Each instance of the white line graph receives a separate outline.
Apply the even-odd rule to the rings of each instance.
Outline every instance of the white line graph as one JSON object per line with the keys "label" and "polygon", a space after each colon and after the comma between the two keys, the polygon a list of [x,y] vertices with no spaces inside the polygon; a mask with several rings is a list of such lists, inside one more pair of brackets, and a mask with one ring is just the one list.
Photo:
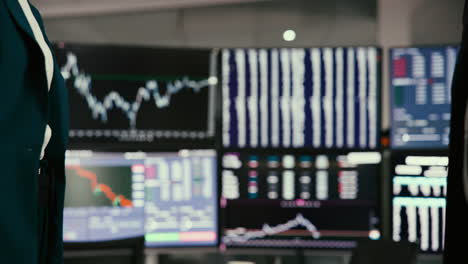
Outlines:
{"label": "white line graph", "polygon": [[316,239],[320,238],[320,233],[314,225],[307,219],[302,216],[302,214],[297,214],[297,216],[293,219],[284,224],[281,224],[274,227],[269,226],[268,224],[264,224],[261,230],[257,231],[247,231],[243,228],[239,228],[235,230],[229,231],[227,233],[223,238],[223,242],[228,244],[231,243],[244,243],[254,239],[260,239],[269,236],[281,233],[290,230],[299,226],[303,226],[310,232],[312,237]]}
{"label": "white line graph", "polygon": [[130,102],[123,98],[117,91],[112,91],[105,96],[102,101],[92,94],[92,76],[79,69],[78,60],[77,56],[71,52],[68,52],[66,64],[60,69],[65,80],[74,79],[73,86],[80,95],[84,97],[89,107],[92,112],[92,116],[95,120],[99,119],[102,123],[107,123],[108,119],[107,112],[115,107],[125,113],[129,121],[130,127],[133,130],[136,126],[137,115],[140,109],[142,102],[148,101],[153,97],[155,106],[160,109],[170,106],[172,96],[180,92],[185,89],[190,89],[197,93],[213,84],[215,80],[211,81],[208,78],[200,81],[191,80],[187,77],[167,83],[166,92],[162,94],[159,88],[159,83],[155,80],[151,80],[147,81],[145,86],[138,89],[134,101]]}

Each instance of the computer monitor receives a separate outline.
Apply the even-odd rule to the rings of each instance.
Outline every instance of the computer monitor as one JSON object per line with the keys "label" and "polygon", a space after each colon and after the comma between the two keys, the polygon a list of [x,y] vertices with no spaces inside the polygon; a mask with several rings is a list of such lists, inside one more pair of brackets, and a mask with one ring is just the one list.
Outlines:
{"label": "computer monitor", "polygon": [[70,110],[70,149],[90,149],[104,151],[177,151],[183,146],[187,148],[210,148],[214,143],[214,102],[217,79],[212,72],[211,65],[212,52],[208,49],[155,48],[128,46],[90,45],[67,43],[56,43],[54,47],[57,60],[68,89]]}
{"label": "computer monitor", "polygon": [[66,158],[66,171],[67,181],[65,197],[64,222],[63,236],[65,242],[94,242],[125,239],[144,235],[145,172],[144,156],[140,154],[120,153],[104,153],[88,151],[68,151]]}
{"label": "computer monitor", "polygon": [[64,241],[70,243],[92,243],[126,239],[144,235],[146,246],[151,248],[186,247],[210,247],[218,245],[218,205],[216,152],[212,150],[182,150],[178,152],[156,153],[133,152],[121,153],[110,153],[87,151],[68,151],[66,162],[67,186],[66,192],[64,215]]}
{"label": "computer monitor", "polygon": [[146,221],[146,246],[150,248],[197,247],[215,247],[218,243],[218,196],[216,151],[212,150],[185,150],[177,153],[148,154],[145,161],[146,173],[146,199],[145,203]]}
{"label": "computer monitor", "polygon": [[392,237],[394,241],[407,241],[419,244],[420,251],[424,253],[442,253],[444,248],[445,223],[448,167],[449,160],[447,151],[431,151],[400,151],[392,153]]}
{"label": "computer monitor", "polygon": [[355,248],[357,239],[379,239],[381,235],[380,220],[380,181],[382,156],[379,152],[315,151],[302,151],[272,150],[262,151],[247,150],[234,152],[225,152],[221,158],[222,176],[222,198],[221,202],[223,229],[221,240],[222,245],[230,247],[297,248],[320,249],[332,249],[337,250]]}
{"label": "computer monitor", "polygon": [[459,46],[440,46],[438,47],[412,47],[391,49],[390,56],[391,117],[391,147],[395,149],[447,149],[449,144],[451,100],[451,85]]}
{"label": "computer monitor", "polygon": [[272,148],[375,149],[379,147],[380,127],[380,76],[381,54],[379,49],[374,47],[336,47],[338,48],[224,49],[219,55],[222,92],[222,143],[224,148],[238,148],[247,149]]}

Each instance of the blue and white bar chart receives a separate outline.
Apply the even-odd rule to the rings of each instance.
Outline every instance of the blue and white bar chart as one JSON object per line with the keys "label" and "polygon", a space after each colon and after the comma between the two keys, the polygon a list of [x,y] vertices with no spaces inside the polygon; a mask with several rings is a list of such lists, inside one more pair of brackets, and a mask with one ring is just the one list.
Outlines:
{"label": "blue and white bar chart", "polygon": [[351,48],[274,49],[226,49],[222,51],[222,96],[223,100],[222,115],[222,138],[224,147],[255,148],[302,148],[306,147],[323,148],[340,148],[373,149],[378,148],[379,126],[379,96],[380,92],[379,75],[379,52],[377,48],[367,47]]}

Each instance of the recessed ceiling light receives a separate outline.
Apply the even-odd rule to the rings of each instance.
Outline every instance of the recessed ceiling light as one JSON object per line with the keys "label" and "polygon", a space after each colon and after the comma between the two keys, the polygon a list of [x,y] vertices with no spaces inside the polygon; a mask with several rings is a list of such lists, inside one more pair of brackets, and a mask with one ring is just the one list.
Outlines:
{"label": "recessed ceiling light", "polygon": [[294,30],[288,29],[290,30],[286,30],[283,34],[283,39],[286,41],[294,41],[296,38],[296,32]]}

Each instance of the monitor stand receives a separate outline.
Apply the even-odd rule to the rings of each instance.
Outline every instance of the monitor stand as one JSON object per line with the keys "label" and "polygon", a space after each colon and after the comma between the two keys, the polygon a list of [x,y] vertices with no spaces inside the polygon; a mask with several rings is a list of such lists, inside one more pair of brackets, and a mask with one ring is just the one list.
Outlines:
{"label": "monitor stand", "polygon": [[151,254],[146,254],[145,257],[145,264],[159,264],[159,255],[155,253],[149,253]]}
{"label": "monitor stand", "polygon": [[297,249],[296,252],[297,264],[306,264],[305,254],[304,253],[304,249]]}
{"label": "monitor stand", "polygon": [[281,256],[275,256],[274,259],[273,264],[282,264],[282,260]]}

